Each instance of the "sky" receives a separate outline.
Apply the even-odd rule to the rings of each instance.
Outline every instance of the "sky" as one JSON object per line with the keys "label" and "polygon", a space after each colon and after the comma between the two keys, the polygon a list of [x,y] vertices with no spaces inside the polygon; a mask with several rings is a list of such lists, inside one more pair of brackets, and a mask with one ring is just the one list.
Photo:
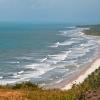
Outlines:
{"label": "sky", "polygon": [[98,23],[99,25],[100,21],[100,0],[0,0],[0,21],[9,22],[24,22],[41,23],[74,23],[84,23],[89,24],[94,23],[92,24]]}

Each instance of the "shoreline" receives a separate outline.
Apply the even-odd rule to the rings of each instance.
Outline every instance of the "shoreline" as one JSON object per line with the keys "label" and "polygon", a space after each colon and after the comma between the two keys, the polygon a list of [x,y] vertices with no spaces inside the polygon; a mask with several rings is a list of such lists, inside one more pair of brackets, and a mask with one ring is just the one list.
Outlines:
{"label": "shoreline", "polygon": [[[79,72],[81,74],[75,75],[77,76],[73,78],[68,84],[61,88],[61,90],[68,90],[72,88],[73,84],[76,84],[77,85],[84,82],[85,79],[89,77],[88,76],[92,74],[94,71],[95,73],[95,70],[100,68],[100,54],[99,51],[96,55],[96,57],[95,55],[93,61],[86,66],[85,67],[84,69]],[[85,35],[89,36],[93,38],[95,37],[95,40],[98,39],[96,40],[100,39],[100,36],[88,35],[84,33],[83,35]]]}
{"label": "shoreline", "polygon": [[[63,90],[68,90],[72,88],[73,84],[76,84],[77,85],[84,82],[85,79],[89,77],[88,76],[92,74],[94,72],[95,72],[96,69],[99,69],[100,65],[100,55],[99,51],[100,47],[99,49],[97,49],[95,54],[91,61],[88,63],[87,64],[87,65],[82,68],[81,69],[76,71],[76,72],[69,76],[69,80],[67,79],[65,79],[58,83],[53,85],[47,86],[45,87],[44,85],[44,89],[59,89],[65,91]],[[82,35],[88,36],[90,36],[86,38],[90,38],[91,37],[92,38],[100,44],[100,41],[98,41],[100,38],[100,36],[88,35],[82,32]]]}
{"label": "shoreline", "polygon": [[49,85],[43,87],[43,88],[48,90],[48,89],[52,90],[53,89],[59,89],[63,91],[65,91],[71,89],[73,85],[74,84],[79,85],[77,84],[83,83],[86,78],[88,78],[88,76],[92,74],[94,72],[95,72],[96,69],[99,69],[100,65],[100,55],[99,57],[100,53],[95,54],[98,56],[94,56],[94,60],[93,58],[92,61],[88,63],[87,64],[87,65],[76,71],[67,78],[69,79],[65,79],[60,82],[56,84],[51,85],[47,86]]}
{"label": "shoreline", "polygon": [[80,75],[72,81],[70,82],[66,85],[64,85],[66,86],[60,89],[62,90],[68,90],[72,88],[73,84],[76,84],[77,85],[84,82],[85,79],[89,77],[88,76],[92,74],[96,69],[99,69],[100,65],[100,57],[98,58],[91,63],[93,64],[90,64],[90,67],[86,69],[84,70],[86,71],[80,72],[82,74]]}

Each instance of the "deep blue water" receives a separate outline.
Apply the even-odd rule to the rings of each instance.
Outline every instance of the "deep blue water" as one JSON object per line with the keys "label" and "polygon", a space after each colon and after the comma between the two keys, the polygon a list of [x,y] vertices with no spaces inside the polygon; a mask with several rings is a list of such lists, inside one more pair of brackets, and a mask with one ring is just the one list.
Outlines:
{"label": "deep blue water", "polygon": [[13,24],[15,23],[9,24],[10,23],[6,24],[1,23],[0,26],[0,80],[1,84],[12,83],[29,80],[36,83],[41,83],[46,84],[55,83],[63,79],[72,72],[79,69],[79,68],[83,66],[90,61],[89,57],[92,57],[95,53],[97,46],[98,46],[96,42],[90,38],[84,35],[83,35],[81,31],[85,29],[74,27],[69,26],[71,25],[55,24],[36,25],[34,24]]}

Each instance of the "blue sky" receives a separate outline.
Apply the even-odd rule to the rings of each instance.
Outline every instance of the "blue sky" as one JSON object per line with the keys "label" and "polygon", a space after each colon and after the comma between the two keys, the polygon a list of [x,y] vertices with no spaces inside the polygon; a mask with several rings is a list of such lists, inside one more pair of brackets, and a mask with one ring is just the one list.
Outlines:
{"label": "blue sky", "polygon": [[85,23],[89,24],[94,23],[100,23],[100,0],[0,0],[0,21],[15,22],[25,22],[42,23],[51,22],[64,23],[62,22],[69,23]]}

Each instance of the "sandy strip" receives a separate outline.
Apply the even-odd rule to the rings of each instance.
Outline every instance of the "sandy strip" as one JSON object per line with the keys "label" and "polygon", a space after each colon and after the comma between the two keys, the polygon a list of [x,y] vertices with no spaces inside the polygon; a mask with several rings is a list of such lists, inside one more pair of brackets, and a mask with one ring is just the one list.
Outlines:
{"label": "sandy strip", "polygon": [[62,90],[66,90],[71,89],[73,84],[78,84],[83,82],[88,76],[89,74],[90,76],[92,72],[93,72],[100,67],[100,58],[98,59],[96,59],[92,64],[90,68],[89,68],[81,75],[75,80],[66,85],[63,89],[62,87]]}

